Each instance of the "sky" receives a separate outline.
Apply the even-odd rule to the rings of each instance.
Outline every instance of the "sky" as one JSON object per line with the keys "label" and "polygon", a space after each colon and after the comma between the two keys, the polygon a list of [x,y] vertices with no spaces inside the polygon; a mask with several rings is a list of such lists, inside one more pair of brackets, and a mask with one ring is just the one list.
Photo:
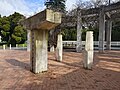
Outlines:
{"label": "sky", "polygon": [[[44,4],[45,0],[0,0],[0,12],[1,16],[8,16],[14,13],[14,12],[18,12],[28,17],[35,14],[36,13],[37,13],[45,9],[45,8]],[[69,10],[74,7],[75,4],[77,0],[67,0],[66,3],[66,9]]]}

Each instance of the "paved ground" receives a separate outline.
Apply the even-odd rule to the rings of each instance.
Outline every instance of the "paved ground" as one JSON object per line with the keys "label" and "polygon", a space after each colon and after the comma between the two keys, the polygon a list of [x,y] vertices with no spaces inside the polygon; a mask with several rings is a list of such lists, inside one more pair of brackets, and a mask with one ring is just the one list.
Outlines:
{"label": "paved ground", "polygon": [[94,63],[93,70],[87,70],[83,69],[82,64],[82,62],[83,58],[82,53],[68,52],[64,52],[63,55],[63,62],[57,62],[54,56],[56,55],[53,53],[49,53],[48,72],[45,72],[40,74],[36,74],[36,75],[30,72],[29,57],[29,53],[25,51],[21,51],[13,50],[15,51],[5,50],[7,51],[0,50],[0,90],[46,90],[120,90],[120,51],[107,51],[103,54],[95,53]]}

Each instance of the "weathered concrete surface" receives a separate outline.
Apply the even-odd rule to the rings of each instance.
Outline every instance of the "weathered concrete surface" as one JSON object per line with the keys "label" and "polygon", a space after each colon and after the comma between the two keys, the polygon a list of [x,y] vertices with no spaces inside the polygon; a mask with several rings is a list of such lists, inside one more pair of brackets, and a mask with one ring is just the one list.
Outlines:
{"label": "weathered concrete surface", "polygon": [[34,30],[32,29],[36,30],[40,30],[38,29],[43,30],[51,30],[52,29],[61,23],[61,13],[53,11],[54,10],[52,10],[47,9],[33,16],[28,18],[24,21],[21,22],[21,24],[22,24],[29,30]]}
{"label": "weathered concrete surface", "polygon": [[9,48],[11,51],[11,45],[10,43]]}
{"label": "weathered concrete surface", "polygon": [[106,41],[106,48],[107,50],[111,50],[111,36],[112,26],[112,22],[113,21],[109,20],[107,22],[107,26],[106,30],[107,28],[106,32],[107,36]]}
{"label": "weathered concrete surface", "polygon": [[50,52],[54,52],[55,51],[54,42],[54,30],[51,30],[49,34],[50,34],[49,37],[50,50]]}
{"label": "weathered concrete surface", "polygon": [[54,52],[55,50],[54,44],[53,46],[50,46],[50,52]]}
{"label": "weathered concrete surface", "polygon": [[40,31],[36,30],[32,30],[32,36],[33,34],[31,41],[32,41],[31,44],[32,45],[31,48],[31,69],[34,73],[38,73],[42,72],[47,71],[47,43],[48,45],[47,41],[48,35],[48,31],[44,30],[38,30]]}
{"label": "weathered concrete surface", "polygon": [[[51,10],[46,9],[46,10],[43,11],[29,18],[24,21],[23,21],[20,23],[24,25],[22,26],[25,26],[27,30],[32,30],[30,31],[31,33],[31,39],[30,43],[31,42],[30,46],[31,46],[30,52],[31,54],[30,53],[31,57],[31,68],[32,72],[37,73],[38,73],[42,72],[47,71],[47,48],[48,42],[47,44],[48,38],[48,30],[50,30],[54,28],[61,23],[61,13]],[[29,39],[29,34],[28,37]]]}
{"label": "weathered concrete surface", "polygon": [[84,66],[83,64],[84,68],[88,69],[92,69],[93,61],[93,52],[94,54],[93,49],[93,32],[92,31],[88,31],[86,34],[86,41],[85,45],[84,58],[84,62],[83,60]]}
{"label": "weathered concrete surface", "polygon": [[4,46],[3,44],[3,50],[7,49],[6,48],[5,44]]}
{"label": "weathered concrete surface", "polygon": [[56,55],[57,61],[62,61],[62,57],[63,49],[62,39],[62,35],[60,34],[58,34],[58,37],[56,50]]}
{"label": "weathered concrete surface", "polygon": [[82,24],[81,11],[79,9],[77,13],[78,14],[77,19],[77,45],[76,50],[77,52],[81,52],[82,50],[82,43],[81,36]]}
{"label": "weathered concrete surface", "polygon": [[0,35],[0,42],[2,41],[1,37],[2,38]]}
{"label": "weathered concrete surface", "polygon": [[31,40],[30,42],[31,38],[31,31],[29,30],[27,30],[27,51],[30,51],[30,44]]}
{"label": "weathered concrete surface", "polygon": [[100,12],[99,17],[99,52],[102,52],[100,53],[104,52],[104,48],[105,34],[105,13],[103,8]]}

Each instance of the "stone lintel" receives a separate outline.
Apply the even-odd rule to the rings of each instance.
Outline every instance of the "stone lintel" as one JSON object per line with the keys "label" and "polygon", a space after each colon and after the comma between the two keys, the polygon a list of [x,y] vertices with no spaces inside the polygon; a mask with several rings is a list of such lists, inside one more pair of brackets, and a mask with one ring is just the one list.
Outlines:
{"label": "stone lintel", "polygon": [[47,71],[47,61],[48,63],[47,58],[48,58],[47,53],[48,51],[47,50],[48,42],[47,44],[48,36],[48,30],[52,30],[52,28],[54,28],[61,23],[61,13],[53,11],[54,10],[52,10],[47,9],[33,16],[28,18],[25,20],[20,22],[27,30],[31,30],[31,40],[28,40],[31,42],[30,47],[31,47],[30,50],[30,54],[31,68],[32,72],[37,73],[38,73],[42,72]]}
{"label": "stone lintel", "polygon": [[46,9],[45,10],[33,16],[32,16],[21,22],[21,24],[27,28],[29,30],[52,30],[50,29],[54,28],[61,23],[61,14],[62,13],[58,12],[52,10]]}

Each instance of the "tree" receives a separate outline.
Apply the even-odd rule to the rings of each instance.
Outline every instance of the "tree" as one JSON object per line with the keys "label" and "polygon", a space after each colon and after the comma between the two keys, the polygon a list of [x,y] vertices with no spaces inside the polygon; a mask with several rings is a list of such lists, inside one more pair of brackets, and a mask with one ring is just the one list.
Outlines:
{"label": "tree", "polygon": [[[48,9],[53,9],[51,10],[58,11],[64,13],[65,11],[65,1],[67,0],[47,0],[45,4]],[[58,27],[54,29],[50,34],[49,32],[49,38],[48,42],[49,40],[49,45],[52,46],[54,45],[56,47],[57,40],[58,30],[59,32],[62,30],[59,29],[59,25]],[[56,31],[56,29],[57,29],[57,30]]]}
{"label": "tree", "polygon": [[24,16],[16,12],[15,13],[7,17],[5,16],[0,18],[0,34],[2,37],[2,41],[6,41],[8,45],[11,44],[13,45],[11,46],[15,46],[16,43],[24,43],[26,40],[26,31],[22,26],[18,25],[19,21],[24,18]]}
{"label": "tree", "polygon": [[63,36],[63,40],[76,41],[76,37],[77,33],[75,28],[70,28],[68,29],[64,29],[62,32]]}
{"label": "tree", "polygon": [[93,5],[95,7],[100,7],[102,5],[109,5],[113,3],[119,2],[120,0],[90,0],[90,1]]}
{"label": "tree", "polygon": [[47,0],[46,4],[45,4],[47,8],[48,8],[59,11],[64,12],[65,10],[65,1],[67,0]]}
{"label": "tree", "polygon": [[114,20],[113,24],[112,33],[112,38],[111,36],[112,41],[120,41],[120,21],[118,20]]}
{"label": "tree", "polygon": [[24,42],[26,39],[26,33],[23,27],[19,25],[17,26],[16,26],[13,32],[12,37],[12,41],[14,41],[14,43],[24,43]]}
{"label": "tree", "polygon": [[10,23],[8,18],[4,16],[4,17],[0,19],[0,34],[2,37],[2,41],[8,41],[9,40],[10,30]]}
{"label": "tree", "polygon": [[[26,32],[23,27],[23,28],[18,25],[19,21],[24,18],[24,16],[16,12],[8,17],[10,21],[10,26],[11,26],[11,29],[10,29],[10,37],[8,43],[11,43],[12,45],[15,46],[16,43],[20,43],[23,42],[24,39],[21,39],[21,38],[24,38],[22,35],[21,36],[18,36],[17,33],[22,33],[21,30],[23,31],[23,33]],[[15,37],[17,37],[15,38]],[[25,34],[26,35],[26,34]],[[20,37],[21,37],[21,38]]]}

